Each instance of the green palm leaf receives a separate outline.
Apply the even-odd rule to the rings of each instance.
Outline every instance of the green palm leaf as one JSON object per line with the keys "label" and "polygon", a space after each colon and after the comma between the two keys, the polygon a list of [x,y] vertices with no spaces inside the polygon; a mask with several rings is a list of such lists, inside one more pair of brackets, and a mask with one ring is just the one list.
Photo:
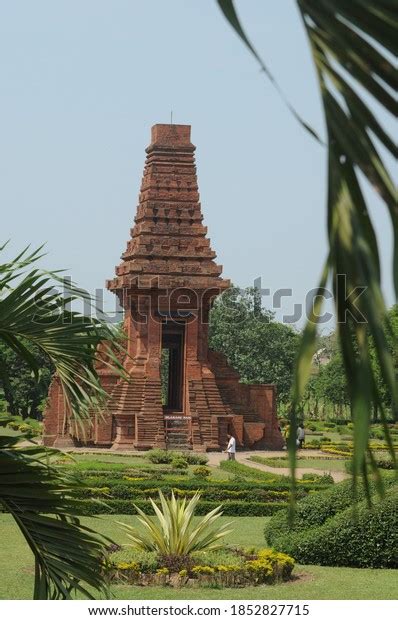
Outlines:
{"label": "green palm leaf", "polygon": [[76,515],[76,508],[73,499],[73,492],[82,486],[80,482],[65,474],[50,464],[63,453],[34,445],[20,448],[19,442],[26,437],[22,434],[7,435],[6,425],[11,418],[2,418],[0,422],[0,503],[3,509],[13,517],[31,550],[35,561],[34,599],[71,599],[78,593],[83,597],[94,598],[94,592],[107,596],[108,591],[102,568],[106,555],[105,539],[81,524]]}
{"label": "green palm leaf", "polygon": [[[62,386],[67,405],[75,420],[81,424],[89,418],[90,411],[96,411],[106,398],[96,370],[98,361],[112,367],[125,376],[116,354],[123,355],[118,331],[94,318],[86,317],[70,308],[70,303],[76,300],[85,301],[92,308],[91,302],[86,293],[70,285],[65,299],[54,287],[54,282],[60,282],[59,272],[45,272],[34,266],[41,257],[41,248],[30,253],[27,248],[12,261],[0,265],[0,340],[11,349],[27,364],[38,379],[39,371],[36,359],[29,349],[28,344],[34,344],[51,360]],[[21,448],[18,444],[23,435],[13,436],[5,429],[6,421],[2,421],[0,437],[0,504],[12,515],[26,540],[35,558],[34,598],[71,598],[77,594],[93,598],[93,590],[106,595],[106,586],[102,566],[105,555],[104,539],[82,525],[76,517],[73,493],[80,483],[63,474],[50,464],[53,458],[59,456],[59,452],[35,446]],[[0,359],[0,382],[5,386],[10,384],[6,364]]]}
{"label": "green palm leaf", "polygon": [[[397,116],[398,104],[391,91],[398,87],[398,75],[391,56],[398,52],[397,19],[397,3],[393,0],[374,1],[370,0],[296,0],[309,41],[318,77],[326,121],[328,160],[328,210],[329,256],[322,278],[321,289],[330,278],[333,284],[339,337],[350,393],[354,425],[354,480],[361,474],[366,478],[366,455],[377,475],[375,463],[369,450],[369,426],[373,407],[380,409],[386,439],[392,458],[395,457],[370,355],[370,343],[374,343],[378,363],[385,385],[391,394],[393,413],[398,411],[398,383],[392,355],[387,339],[390,328],[380,284],[380,271],[377,239],[360,183],[360,177],[366,178],[385,203],[390,217],[394,238],[393,270],[395,291],[398,298],[398,208],[397,193],[387,166],[387,156],[379,150],[378,140],[392,157],[397,157],[398,150],[393,138],[378,118],[378,109]],[[308,377],[316,335],[316,316],[313,316],[304,331],[297,364],[293,395],[293,409],[289,451],[294,481],[296,412]],[[218,0],[218,4],[227,20],[264,70],[265,64],[253,46],[240,23],[232,0]],[[338,286],[340,273],[345,275],[347,294],[352,294],[360,286],[365,290],[356,301],[351,298],[347,301],[345,292]],[[268,78],[274,80],[269,71],[264,71]],[[380,107],[372,106],[372,98]]]}
{"label": "green palm leaf", "polygon": [[[117,329],[93,317],[87,317],[69,308],[75,300],[84,301],[91,311],[95,311],[87,293],[76,288],[73,284],[69,285],[64,296],[54,288],[54,283],[60,283],[59,272],[45,272],[32,266],[40,257],[40,249],[30,254],[25,250],[11,262],[0,265],[0,339],[28,364],[37,377],[39,372],[36,359],[28,349],[27,343],[32,343],[44,352],[52,362],[61,383],[68,407],[77,418],[87,417],[90,409],[99,407],[107,396],[100,383],[96,370],[98,361],[112,366],[127,378],[115,352],[122,352]],[[8,378],[6,370],[0,363],[0,380],[7,382]]]}

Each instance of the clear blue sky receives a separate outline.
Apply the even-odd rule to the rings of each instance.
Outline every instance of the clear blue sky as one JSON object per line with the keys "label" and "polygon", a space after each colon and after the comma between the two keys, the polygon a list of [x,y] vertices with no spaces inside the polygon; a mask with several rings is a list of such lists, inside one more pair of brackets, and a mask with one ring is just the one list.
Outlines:
{"label": "clear blue sky", "polygon": [[[325,216],[325,153],[296,123],[225,20],[213,0],[206,0],[5,0],[0,5],[0,166],[1,240],[12,239],[9,256],[30,242],[34,247],[46,241],[48,255],[42,265],[51,268],[68,268],[74,280],[90,291],[103,286],[124,250],[134,216],[151,124],[169,122],[171,108],[174,122],[192,124],[192,139],[196,146],[202,208],[214,249],[227,277],[244,287],[259,276],[265,288],[294,288],[294,299],[284,304],[285,312],[304,300],[306,292],[316,285],[326,251]],[[313,68],[302,27],[293,0],[242,0],[236,3],[245,27],[296,108],[322,133],[323,121]],[[391,234],[382,203],[372,197],[372,208],[382,241],[386,293],[391,303]],[[110,308],[114,297],[107,294]]]}

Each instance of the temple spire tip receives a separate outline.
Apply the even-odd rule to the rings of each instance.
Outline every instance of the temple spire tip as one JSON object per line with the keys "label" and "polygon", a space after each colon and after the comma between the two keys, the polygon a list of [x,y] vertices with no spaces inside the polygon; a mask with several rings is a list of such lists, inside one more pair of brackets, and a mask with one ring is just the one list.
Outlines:
{"label": "temple spire tip", "polygon": [[151,146],[183,147],[192,146],[191,141],[191,125],[184,125],[169,123],[171,124],[156,124],[151,127]]}

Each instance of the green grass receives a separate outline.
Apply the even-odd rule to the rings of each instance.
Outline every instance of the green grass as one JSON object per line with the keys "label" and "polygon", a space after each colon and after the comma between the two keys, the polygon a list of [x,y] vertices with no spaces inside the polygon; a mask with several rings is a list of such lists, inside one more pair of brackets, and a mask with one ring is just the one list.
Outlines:
{"label": "green grass", "polygon": [[78,462],[98,462],[98,461],[106,463],[122,463],[126,466],[138,465],[147,464],[151,462],[142,454],[135,455],[135,454],[126,456],[115,453],[107,454],[76,453],[72,453],[71,456]]}
{"label": "green grass", "polygon": [[[115,598],[124,600],[163,599],[183,599],[187,600],[206,599],[305,599],[396,599],[398,595],[398,570],[336,568],[312,566],[297,566],[294,573],[301,578],[288,583],[271,586],[232,589],[190,588],[177,589],[157,587],[146,588],[123,585],[112,586],[112,594]],[[31,599],[34,573],[32,556],[23,538],[9,515],[0,514],[0,527],[2,543],[0,547],[0,599]],[[229,536],[227,542],[241,546],[264,545],[263,531],[267,518],[259,517],[242,517],[238,518],[223,518],[224,521],[233,521],[234,533]],[[118,520],[132,524],[137,524],[135,516],[115,515],[81,519],[85,524],[109,536],[119,543],[125,542],[124,535],[114,523]]]}
{"label": "green grass", "polygon": [[[322,471],[346,471],[345,466],[346,459],[330,459],[304,458],[297,458],[297,468],[307,468],[318,469]],[[252,456],[249,458],[254,462],[277,468],[289,468],[289,462],[287,457],[278,457],[274,458],[270,457]]]}
{"label": "green grass", "polygon": [[107,470],[119,471],[143,466],[151,468],[152,464],[142,456],[127,457],[115,454],[106,455],[88,454],[78,454],[74,453],[69,455],[70,457],[63,458],[59,463],[60,465],[73,468],[75,470],[82,471],[91,470],[96,471]]}
{"label": "green grass", "polygon": [[226,461],[221,461],[219,466],[222,471],[227,471],[233,474],[238,475],[250,480],[254,479],[259,482],[282,481],[287,478],[278,474],[271,473],[254,468],[244,464],[237,461],[232,461],[224,460]]}
{"label": "green grass", "polygon": [[214,480],[221,481],[219,480],[224,480],[224,481],[233,479],[234,478],[234,474],[225,470],[221,469],[218,465],[216,466],[209,466],[209,467],[211,471],[211,477],[208,479],[209,481]]}
{"label": "green grass", "polygon": [[209,588],[183,588],[177,589],[157,587],[143,588],[128,586],[118,586],[112,589],[115,598],[125,600],[142,600],[143,598],[152,600],[167,599],[196,600],[200,599],[229,600],[328,600],[338,599],[359,600],[363,599],[378,600],[395,600],[398,596],[398,570],[336,568],[313,566],[297,566],[294,572],[301,577],[294,581],[278,585],[238,588],[213,589]]}

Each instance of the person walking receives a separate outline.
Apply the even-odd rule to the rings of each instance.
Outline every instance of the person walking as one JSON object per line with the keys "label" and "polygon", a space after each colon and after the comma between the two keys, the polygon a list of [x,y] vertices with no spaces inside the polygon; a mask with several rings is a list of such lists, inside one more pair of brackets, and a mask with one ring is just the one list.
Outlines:
{"label": "person walking", "polygon": [[287,421],[283,426],[282,433],[285,442],[285,446],[282,448],[285,450],[287,449],[289,436],[290,436],[290,425]]}
{"label": "person walking", "polygon": [[297,445],[299,449],[302,449],[303,445],[303,444],[305,441],[305,434],[304,425],[305,424],[301,423],[298,425],[297,434]]}
{"label": "person walking", "polygon": [[228,455],[228,460],[235,460],[236,452],[236,440],[231,434],[227,434],[228,442],[227,448],[226,451]]}

